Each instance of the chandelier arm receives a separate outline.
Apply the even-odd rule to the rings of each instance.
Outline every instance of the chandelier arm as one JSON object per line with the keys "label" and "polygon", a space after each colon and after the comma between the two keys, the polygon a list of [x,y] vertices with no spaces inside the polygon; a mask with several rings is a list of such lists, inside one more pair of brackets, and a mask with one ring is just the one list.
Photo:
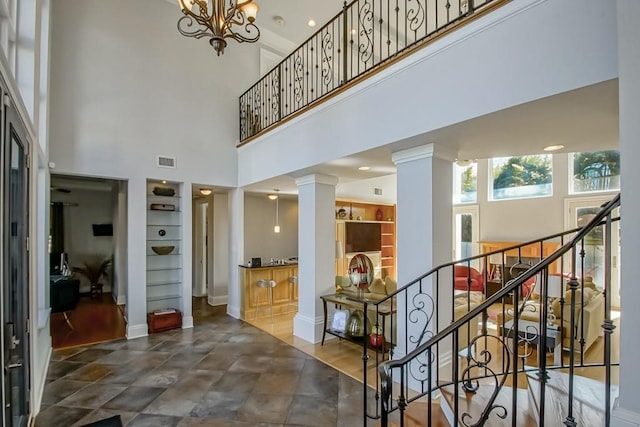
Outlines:
{"label": "chandelier arm", "polygon": [[[260,36],[260,31],[258,27],[253,24],[249,23],[245,25],[245,30],[247,33],[247,35],[241,34],[229,29],[227,34],[224,35],[223,38],[231,38],[237,41],[242,42],[246,42],[250,43],[254,42],[258,40]],[[255,35],[253,36],[250,34],[255,30]]]}
{"label": "chandelier arm", "polygon": [[[202,23],[193,17],[188,15],[185,15],[178,20],[177,27],[179,32],[183,35],[189,37],[193,37],[199,39],[205,37],[211,37],[210,29],[208,25]],[[205,29],[198,28],[194,26],[194,21],[195,21],[206,27]],[[194,27],[193,31],[188,29]]]}

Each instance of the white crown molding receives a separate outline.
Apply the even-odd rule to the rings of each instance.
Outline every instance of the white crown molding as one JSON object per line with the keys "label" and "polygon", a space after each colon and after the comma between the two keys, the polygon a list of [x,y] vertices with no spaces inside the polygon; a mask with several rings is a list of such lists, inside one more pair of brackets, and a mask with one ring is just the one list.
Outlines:
{"label": "white crown molding", "polygon": [[335,186],[338,182],[338,178],[334,176],[319,174],[309,174],[311,175],[304,176],[296,179],[295,182],[298,187],[311,184],[322,184]]}
{"label": "white crown molding", "polygon": [[457,153],[447,147],[439,144],[432,143],[421,146],[399,151],[392,154],[392,160],[396,165],[422,159],[435,157],[436,158],[453,162],[457,158]]}
{"label": "white crown molding", "polygon": [[[259,26],[260,30],[260,38],[258,42],[267,47],[280,53],[283,57],[288,55],[295,50],[298,46],[297,44],[267,29],[263,27],[261,29]],[[259,24],[257,19],[255,23]]]}

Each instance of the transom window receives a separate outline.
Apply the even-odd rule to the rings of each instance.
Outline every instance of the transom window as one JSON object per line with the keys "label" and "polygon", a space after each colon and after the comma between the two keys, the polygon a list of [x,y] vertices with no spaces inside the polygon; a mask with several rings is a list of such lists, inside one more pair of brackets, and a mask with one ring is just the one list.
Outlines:
{"label": "transom window", "polygon": [[552,195],[552,156],[548,154],[542,155],[533,155],[493,158],[490,163],[493,178],[489,190],[490,200],[500,200],[549,196]]}
{"label": "transom window", "polygon": [[454,165],[454,187],[453,204],[470,203],[477,203],[477,163],[473,162],[456,162]]}
{"label": "transom window", "polygon": [[575,194],[582,193],[620,190],[620,158],[619,151],[611,150],[610,151],[588,152],[584,152],[574,153],[569,156],[570,160],[569,170],[573,172],[570,175],[570,193]]}

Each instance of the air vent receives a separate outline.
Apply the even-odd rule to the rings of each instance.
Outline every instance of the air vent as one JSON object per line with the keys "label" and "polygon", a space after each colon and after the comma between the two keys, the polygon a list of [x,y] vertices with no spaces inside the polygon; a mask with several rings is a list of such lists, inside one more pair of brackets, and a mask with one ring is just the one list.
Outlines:
{"label": "air vent", "polygon": [[378,196],[382,196],[382,188],[376,187],[374,187],[374,195]]}
{"label": "air vent", "polygon": [[171,168],[176,168],[176,159],[172,157],[160,156],[158,156],[157,161],[157,165],[158,167]]}

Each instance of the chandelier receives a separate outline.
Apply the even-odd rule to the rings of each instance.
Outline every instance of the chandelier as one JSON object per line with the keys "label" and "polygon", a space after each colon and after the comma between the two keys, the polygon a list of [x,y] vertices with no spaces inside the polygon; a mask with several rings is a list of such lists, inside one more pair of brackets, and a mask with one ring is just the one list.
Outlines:
{"label": "chandelier", "polygon": [[[251,0],[177,0],[184,14],[178,21],[178,30],[182,35],[199,39],[204,37],[209,38],[209,42],[216,52],[218,56],[224,53],[224,49],[227,45],[226,38],[231,38],[241,43],[245,42],[252,43],[257,41],[260,36],[260,31],[254,23],[258,10],[258,4]],[[194,24],[199,24],[201,28],[195,26]]]}

